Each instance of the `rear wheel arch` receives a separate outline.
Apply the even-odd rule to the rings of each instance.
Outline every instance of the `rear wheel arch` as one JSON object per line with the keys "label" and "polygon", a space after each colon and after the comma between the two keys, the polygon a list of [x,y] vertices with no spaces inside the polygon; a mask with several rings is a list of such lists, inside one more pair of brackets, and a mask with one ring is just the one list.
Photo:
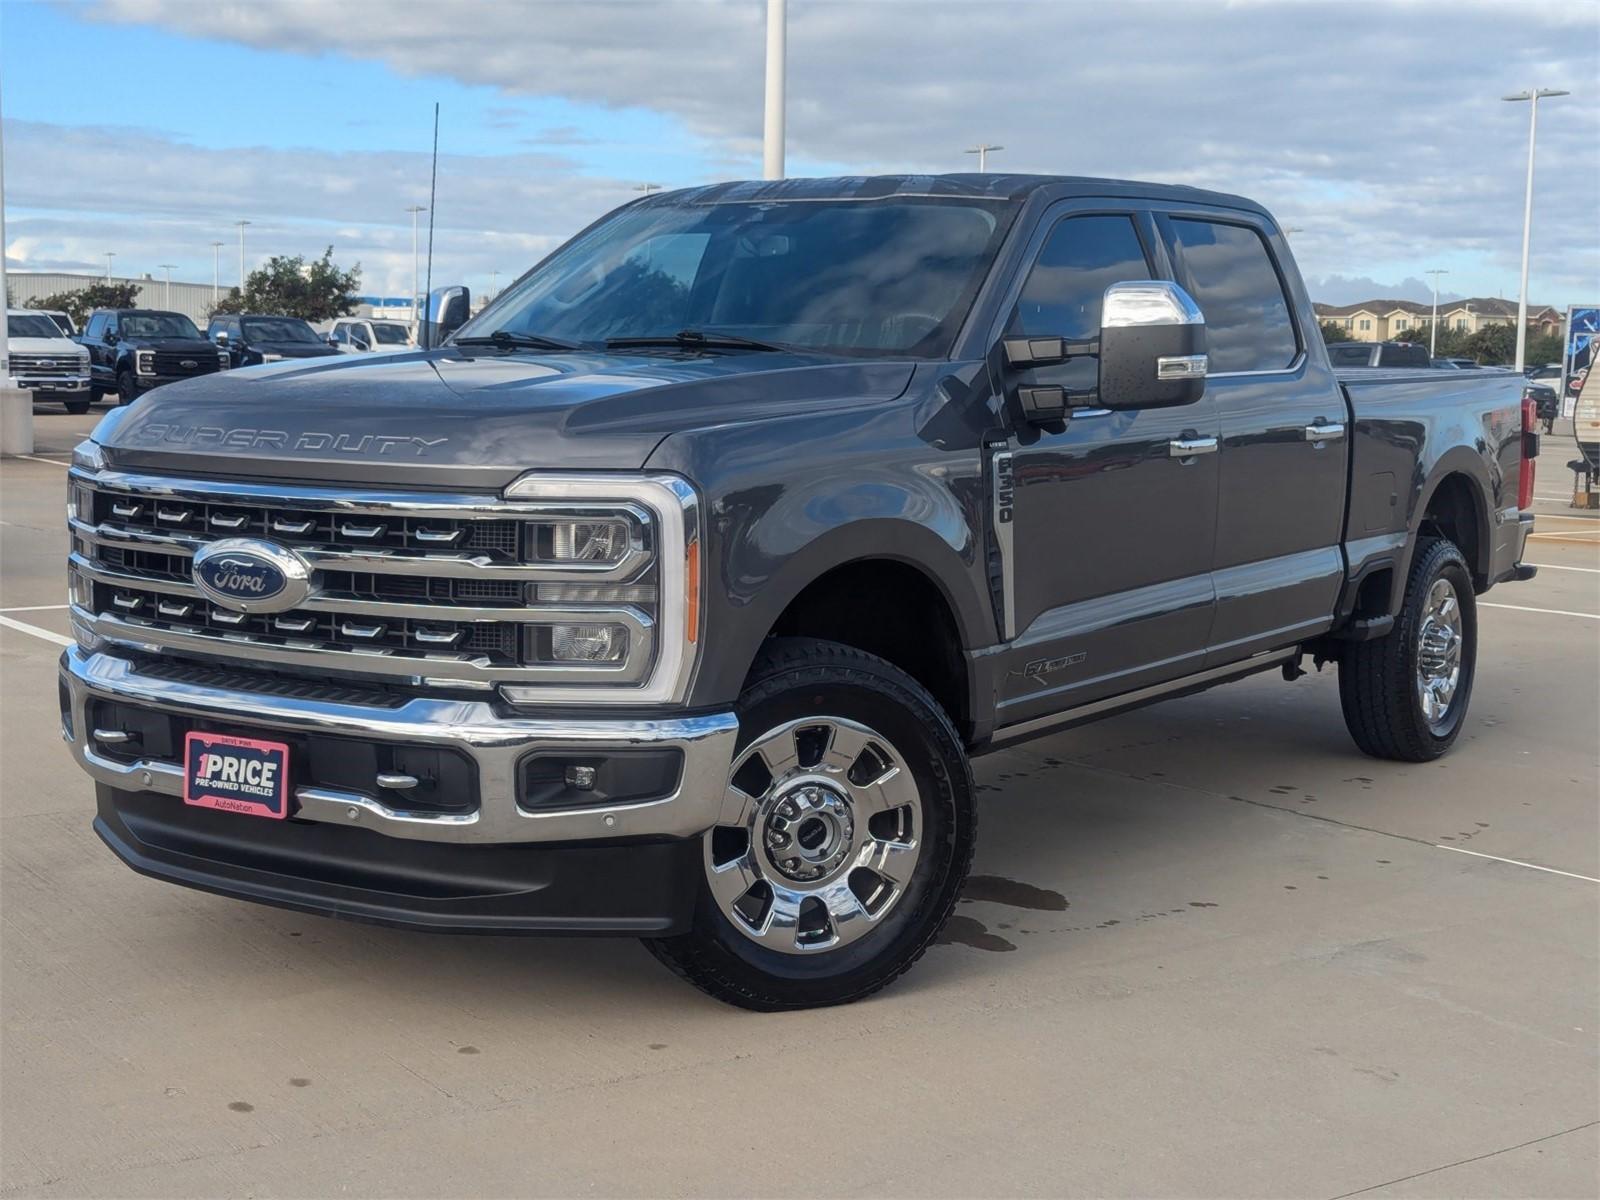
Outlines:
{"label": "rear wheel arch", "polygon": [[1409,536],[1391,580],[1389,612],[1397,615],[1403,603],[1405,587],[1413,558],[1421,541],[1429,537],[1440,537],[1455,543],[1465,559],[1476,591],[1481,592],[1489,586],[1488,571],[1492,556],[1493,527],[1489,501],[1490,490],[1481,458],[1467,447],[1458,447],[1440,460],[1429,483],[1422,489],[1410,519]]}

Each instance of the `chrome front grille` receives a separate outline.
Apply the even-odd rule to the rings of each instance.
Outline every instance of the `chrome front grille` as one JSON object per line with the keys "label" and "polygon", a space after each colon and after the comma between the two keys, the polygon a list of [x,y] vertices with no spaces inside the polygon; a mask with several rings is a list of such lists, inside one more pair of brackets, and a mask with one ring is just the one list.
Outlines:
{"label": "chrome front grille", "polygon": [[78,379],[87,375],[89,369],[87,361],[74,356],[62,355],[58,356],[38,353],[14,353],[10,355],[12,375],[34,379]]}
{"label": "chrome front grille", "polygon": [[[694,511],[687,487],[681,507],[664,523],[656,494],[679,503],[677,491],[656,483],[630,485],[653,503],[626,494],[622,500],[506,501],[498,496],[355,491],[169,479],[81,469],[72,472],[70,507],[72,607],[82,634],[150,651],[229,659],[257,669],[280,665],[394,678],[408,685],[517,686],[519,700],[572,696],[575,685],[600,703],[667,694],[652,677],[664,656],[658,626],[663,609],[660,544],[666,532],[680,555],[675,583],[681,589],[681,562]],[[192,580],[192,557],[209,543],[226,538],[255,538],[290,549],[310,567],[311,595],[287,612],[245,612],[212,601]],[[592,520],[597,512],[626,520],[630,539],[616,562],[550,561],[548,527],[562,520]],[[555,661],[550,626],[608,624],[620,630],[628,652],[621,662]],[[684,648],[667,646],[666,665],[682,677]],[[683,621],[682,597],[672,596],[671,615]]]}

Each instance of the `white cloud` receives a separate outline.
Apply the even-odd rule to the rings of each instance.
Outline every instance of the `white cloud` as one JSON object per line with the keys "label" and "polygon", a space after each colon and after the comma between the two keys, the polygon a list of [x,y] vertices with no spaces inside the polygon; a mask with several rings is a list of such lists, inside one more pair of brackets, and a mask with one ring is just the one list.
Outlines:
{"label": "white cloud", "polygon": [[[1592,4],[1443,0],[1439,3],[980,3],[807,0],[790,6],[789,123],[791,164],[864,171],[968,169],[962,148],[980,139],[1006,143],[996,168],[1174,180],[1249,194],[1304,231],[1294,241],[1306,273],[1400,278],[1448,262],[1460,288],[1479,293],[1516,285],[1527,108],[1497,99],[1532,82],[1578,92],[1542,109],[1533,299],[1558,303],[1600,292],[1600,251],[1595,235],[1600,129]],[[524,95],[663,112],[712,146],[730,174],[749,174],[759,159],[763,9],[758,0],[594,0],[583,2],[388,5],[382,21],[332,22],[321,0],[194,4],[189,0],[101,0],[93,16],[288,53],[333,54],[378,61],[407,76],[437,75]],[[236,210],[297,222],[384,225],[419,177],[415,155],[224,153],[120,135],[122,176],[87,167],[93,134],[81,131],[51,153],[64,174],[9,173],[18,203],[96,211],[88,180],[115,179],[126,212],[223,222]],[[566,234],[627,195],[626,185],[585,177],[562,158],[536,153],[442,163],[440,214],[462,238],[505,247]],[[551,151],[592,131],[550,129],[533,149]],[[451,245],[463,263],[487,261],[475,246]]]}

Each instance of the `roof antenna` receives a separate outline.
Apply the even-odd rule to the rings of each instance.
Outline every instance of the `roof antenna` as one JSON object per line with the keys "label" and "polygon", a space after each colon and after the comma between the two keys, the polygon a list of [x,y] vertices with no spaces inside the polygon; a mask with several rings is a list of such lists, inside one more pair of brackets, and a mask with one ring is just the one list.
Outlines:
{"label": "roof antenna", "polygon": [[437,160],[439,116],[439,102],[435,103],[431,179],[425,292],[422,298],[423,308],[423,320],[419,321],[419,334],[423,349],[428,349],[431,339],[430,328],[433,316],[431,304],[431,272],[434,226],[434,212],[436,205]]}

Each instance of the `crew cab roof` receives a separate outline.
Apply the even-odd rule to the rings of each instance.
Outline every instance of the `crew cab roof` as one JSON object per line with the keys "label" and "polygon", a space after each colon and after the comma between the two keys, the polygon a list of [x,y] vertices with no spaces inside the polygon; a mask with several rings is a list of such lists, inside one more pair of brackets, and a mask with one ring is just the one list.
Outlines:
{"label": "crew cab roof", "polygon": [[1184,186],[1134,181],[1058,175],[953,173],[949,174],[862,176],[735,181],[661,192],[633,202],[637,205],[702,205],[772,201],[813,201],[874,199],[895,196],[939,197],[1023,201],[1041,191],[1051,191],[1056,199],[1075,195],[1124,197],[1132,199],[1200,203],[1241,209],[1267,215],[1258,203],[1240,196]]}

